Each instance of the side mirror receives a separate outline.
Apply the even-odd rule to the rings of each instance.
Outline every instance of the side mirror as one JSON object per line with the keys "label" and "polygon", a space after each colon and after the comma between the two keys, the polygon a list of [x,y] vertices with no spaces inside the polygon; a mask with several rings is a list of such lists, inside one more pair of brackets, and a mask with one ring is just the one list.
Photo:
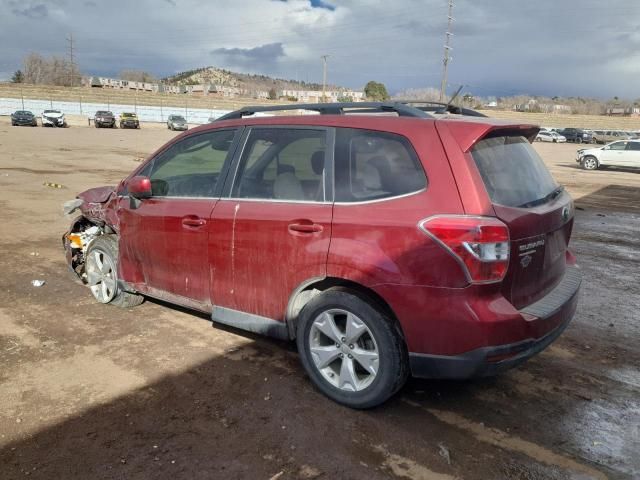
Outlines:
{"label": "side mirror", "polygon": [[606,145],[608,146],[605,146],[601,149],[606,150],[610,150],[610,146]]}
{"label": "side mirror", "polygon": [[137,199],[143,199],[150,198],[152,194],[151,182],[149,178],[145,176],[135,176],[127,183],[127,187],[129,195]]}

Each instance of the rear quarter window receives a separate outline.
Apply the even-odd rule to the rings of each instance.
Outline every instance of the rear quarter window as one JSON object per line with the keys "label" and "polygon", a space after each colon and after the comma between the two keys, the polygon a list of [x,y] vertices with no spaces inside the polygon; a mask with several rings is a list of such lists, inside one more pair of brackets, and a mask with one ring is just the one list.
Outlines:
{"label": "rear quarter window", "polygon": [[416,192],[426,188],[427,180],[424,170],[410,142],[403,136],[390,133],[360,129],[338,128],[336,132],[335,171],[336,202],[357,202],[383,199]]}
{"label": "rear quarter window", "polygon": [[526,138],[521,136],[497,135],[482,139],[471,149],[471,154],[482,178],[489,197],[493,203],[511,207],[524,207],[542,200],[558,188],[558,184],[546,167],[543,161]]}

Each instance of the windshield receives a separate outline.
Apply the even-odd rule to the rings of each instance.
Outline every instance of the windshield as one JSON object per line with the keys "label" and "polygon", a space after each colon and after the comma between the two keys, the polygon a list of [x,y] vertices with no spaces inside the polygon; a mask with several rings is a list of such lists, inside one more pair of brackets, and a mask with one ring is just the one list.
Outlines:
{"label": "windshield", "polygon": [[45,114],[48,113],[62,113],[58,110],[45,110],[44,112]]}
{"label": "windshield", "polygon": [[184,122],[185,121],[184,117],[180,116],[174,116],[173,119],[175,121],[180,121]]}
{"label": "windshield", "polygon": [[111,115],[113,114],[109,111],[98,111],[97,110],[96,115]]}
{"label": "windshield", "polygon": [[132,113],[122,113],[122,117],[132,117],[132,118],[136,116],[136,114]]}
{"label": "windshield", "polygon": [[544,164],[542,160],[526,138],[519,136],[493,136],[479,141],[473,148],[471,152],[472,156],[484,182],[487,192],[493,203],[513,207],[527,207],[542,203],[550,198],[549,196],[558,190],[558,185]]}

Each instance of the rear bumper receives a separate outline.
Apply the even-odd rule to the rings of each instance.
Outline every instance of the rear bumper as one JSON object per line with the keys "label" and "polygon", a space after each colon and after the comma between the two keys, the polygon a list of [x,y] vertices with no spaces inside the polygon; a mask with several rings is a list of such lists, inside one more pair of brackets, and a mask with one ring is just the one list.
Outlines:
{"label": "rear bumper", "polygon": [[423,378],[437,378],[460,379],[495,375],[518,365],[545,349],[561,334],[573,318],[577,305],[582,276],[578,266],[568,266],[565,276],[558,286],[540,300],[520,310],[523,320],[529,322],[548,322],[557,326],[540,338],[527,338],[514,343],[483,347],[456,355],[434,355],[418,353],[409,353],[411,371],[413,376]]}

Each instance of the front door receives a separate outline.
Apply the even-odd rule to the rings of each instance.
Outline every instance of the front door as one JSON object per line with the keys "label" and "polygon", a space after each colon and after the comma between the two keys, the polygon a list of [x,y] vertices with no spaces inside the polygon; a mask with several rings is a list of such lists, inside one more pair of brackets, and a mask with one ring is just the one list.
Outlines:
{"label": "front door", "polygon": [[603,150],[600,156],[600,160],[603,165],[611,165],[624,166],[628,165],[628,161],[627,156],[628,152],[626,152],[627,145],[628,141],[618,141],[606,146]]}
{"label": "front door", "polygon": [[[327,257],[331,235],[332,210],[330,172],[330,131],[322,128],[286,127],[255,127],[246,132],[243,151],[238,160],[234,182],[228,188],[228,198],[222,198],[215,207],[213,217],[216,228],[211,234],[210,251],[217,268],[214,274],[213,291],[214,319],[225,322],[223,317],[275,320],[282,323],[290,295],[303,282],[309,279],[325,277]],[[252,314],[238,317],[236,311]],[[238,323],[230,322],[237,326],[249,328]]]}
{"label": "front door", "polygon": [[138,202],[123,199],[118,213],[120,220],[120,276],[126,281],[134,285],[139,291],[174,302],[181,303],[197,308],[208,309],[211,303],[210,295],[210,265],[207,251],[211,214],[218,199],[228,164],[236,130],[218,130],[189,136],[177,142],[154,158],[141,173],[151,177],[152,197]]}

